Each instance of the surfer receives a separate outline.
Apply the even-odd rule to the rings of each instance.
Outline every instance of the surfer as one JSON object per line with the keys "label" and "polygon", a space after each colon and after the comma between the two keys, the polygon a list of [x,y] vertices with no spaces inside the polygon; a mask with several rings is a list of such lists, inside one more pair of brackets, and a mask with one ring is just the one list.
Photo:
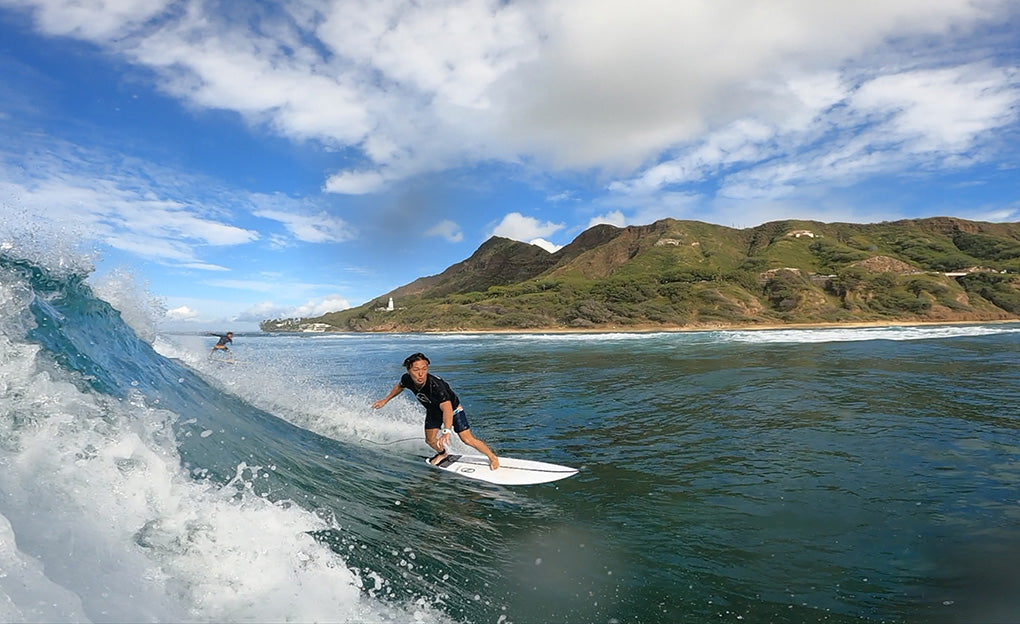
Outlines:
{"label": "surfer", "polygon": [[423,353],[415,353],[405,359],[403,365],[407,371],[392,389],[386,397],[373,403],[371,408],[379,409],[406,389],[414,393],[417,399],[426,408],[425,429],[426,443],[439,453],[429,460],[434,466],[446,458],[450,434],[456,432],[464,443],[478,450],[488,458],[492,471],[500,467],[498,458],[483,441],[473,436],[465,413],[457,395],[445,380],[428,372],[430,361]]}
{"label": "surfer", "polygon": [[228,331],[226,334],[218,334],[209,332],[209,335],[218,337],[219,341],[213,346],[208,357],[212,357],[217,350],[222,350],[227,354],[227,358],[231,360],[232,355],[227,345],[228,343],[232,343],[233,333]]}

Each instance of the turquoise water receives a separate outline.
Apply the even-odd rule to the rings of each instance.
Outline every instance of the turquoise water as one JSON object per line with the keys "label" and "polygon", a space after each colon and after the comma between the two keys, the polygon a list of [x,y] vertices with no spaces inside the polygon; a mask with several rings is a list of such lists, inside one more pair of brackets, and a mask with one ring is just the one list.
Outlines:
{"label": "turquoise water", "polygon": [[[0,619],[7,621],[189,621],[732,622],[955,622],[1016,620],[1020,464],[1018,449],[1020,325],[778,331],[564,335],[236,335],[236,365],[206,359],[213,338],[161,335],[151,347],[123,322],[119,313],[74,280],[8,262],[3,267],[2,411],[0,419],[0,567],[22,571],[0,577]],[[423,464],[422,412],[407,394],[378,411],[369,408],[399,377],[404,356],[422,350],[464,401],[474,432],[499,454],[580,467],[578,476],[552,484],[504,489],[431,470]]]}

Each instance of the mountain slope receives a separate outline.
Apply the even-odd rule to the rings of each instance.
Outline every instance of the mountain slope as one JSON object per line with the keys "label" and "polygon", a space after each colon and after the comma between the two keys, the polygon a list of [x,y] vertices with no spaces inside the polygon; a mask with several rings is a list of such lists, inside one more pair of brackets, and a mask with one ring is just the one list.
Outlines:
{"label": "mountain slope", "polygon": [[[698,222],[667,219],[648,225],[619,228],[608,225],[593,226],[554,254],[532,245],[496,237],[487,240],[472,256],[437,275],[421,278],[362,306],[309,319],[264,321],[265,331],[292,331],[310,327],[334,331],[453,331],[494,329],[633,328],[662,328],[795,323],[882,321],[970,321],[1016,319],[1020,313],[1020,224],[975,222],[946,217],[873,224],[823,223],[788,219],[742,230]],[[393,312],[378,309],[392,295],[398,307]]]}
{"label": "mountain slope", "polygon": [[493,286],[499,286],[527,280],[539,274],[554,264],[555,260],[549,252],[537,246],[495,236],[484,242],[472,256],[437,275],[422,278],[383,295],[380,299],[399,298],[416,295],[439,297],[453,293],[483,291]]}

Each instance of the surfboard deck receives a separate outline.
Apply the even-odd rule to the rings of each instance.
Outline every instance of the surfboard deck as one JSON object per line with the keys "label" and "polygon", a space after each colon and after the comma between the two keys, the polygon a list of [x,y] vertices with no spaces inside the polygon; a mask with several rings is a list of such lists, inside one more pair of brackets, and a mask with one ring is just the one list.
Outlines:
{"label": "surfboard deck", "polygon": [[499,456],[500,467],[494,471],[489,468],[489,459],[481,455],[467,455],[449,454],[440,464],[432,465],[426,457],[426,463],[435,468],[478,480],[500,485],[528,485],[552,482],[572,476],[578,473],[577,469],[565,466],[543,462]]}

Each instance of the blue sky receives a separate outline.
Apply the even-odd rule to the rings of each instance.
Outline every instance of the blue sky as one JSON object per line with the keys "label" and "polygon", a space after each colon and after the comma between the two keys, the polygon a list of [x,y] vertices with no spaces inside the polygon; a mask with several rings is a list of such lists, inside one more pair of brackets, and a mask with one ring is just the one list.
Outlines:
{"label": "blue sky", "polygon": [[986,221],[1020,221],[1020,4],[1015,0],[894,0],[832,3],[813,0],[431,0],[293,0],[280,2],[163,0],[0,0],[0,227],[0,234],[46,227],[86,240],[97,251],[96,276],[128,274],[165,308],[168,329],[243,331],[265,318],[308,316],[352,306],[464,259],[493,234],[556,249],[597,223],[647,224],[668,216],[743,228],[778,219],[865,222],[943,215]]}

